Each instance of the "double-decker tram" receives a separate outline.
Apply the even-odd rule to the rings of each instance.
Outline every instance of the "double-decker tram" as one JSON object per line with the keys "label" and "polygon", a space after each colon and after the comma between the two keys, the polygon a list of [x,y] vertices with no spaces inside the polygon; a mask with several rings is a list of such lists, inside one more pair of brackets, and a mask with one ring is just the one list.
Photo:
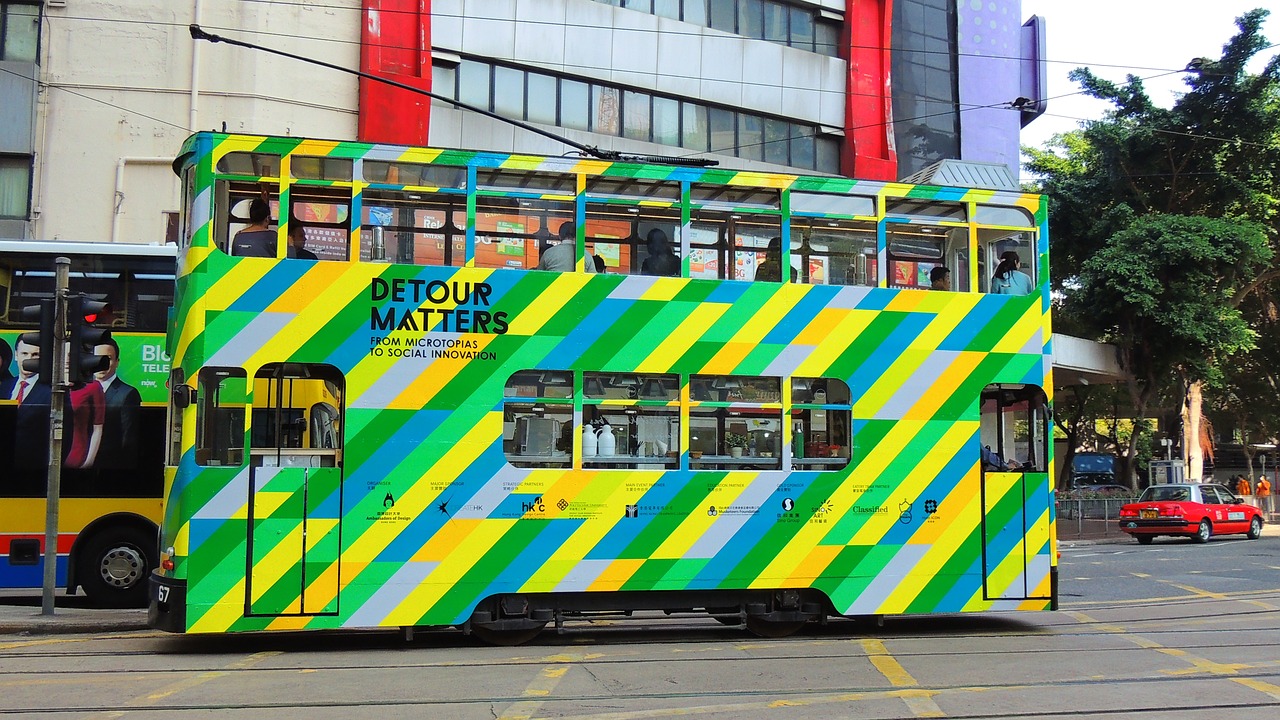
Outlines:
{"label": "double-decker tram", "polygon": [[82,587],[92,603],[102,606],[144,606],[147,601],[148,578],[158,562],[157,534],[162,502],[169,367],[164,333],[173,298],[177,254],[175,246],[82,242],[0,241],[0,469],[0,588],[40,588],[43,582],[47,484],[50,469],[51,373],[40,371],[39,320],[24,317],[22,310],[55,298],[55,258],[69,258],[69,291],[111,304],[111,313],[93,319],[96,326],[110,329],[111,337],[93,348],[93,353],[109,357],[107,368],[87,381],[70,385],[64,406],[55,581],[71,593]]}
{"label": "double-decker tram", "polygon": [[[686,167],[202,132],[189,139],[175,165],[185,189],[180,274],[174,312],[167,490],[160,567],[151,578],[150,623],[187,634],[292,629],[457,627],[494,642],[517,643],[564,619],[650,610],[709,615],[775,637],[833,617],[1055,608],[1056,574],[1048,413],[1051,364],[1045,199],[1028,194]],[[993,294],[991,276],[1005,254],[1018,253],[1031,294]],[[930,289],[940,267],[950,270],[950,290]]]}

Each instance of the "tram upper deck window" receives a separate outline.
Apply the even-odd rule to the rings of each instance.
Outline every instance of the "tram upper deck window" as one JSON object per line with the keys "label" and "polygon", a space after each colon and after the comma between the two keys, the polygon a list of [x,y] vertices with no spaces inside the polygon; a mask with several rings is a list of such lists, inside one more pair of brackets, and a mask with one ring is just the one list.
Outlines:
{"label": "tram upper deck window", "polygon": [[291,205],[290,222],[301,222],[305,227],[305,248],[321,260],[346,260],[349,256],[351,218],[350,213],[351,201],[349,188],[294,185],[290,195]]}
{"label": "tram upper deck window", "polygon": [[869,221],[800,217],[793,215],[791,222],[791,261],[793,267],[799,269],[799,281],[814,284],[877,286],[878,280],[877,237],[875,222]]}
{"label": "tram upper deck window", "polygon": [[443,266],[462,266],[465,261],[466,239],[465,231],[466,199],[463,195],[375,189],[364,190],[362,209],[363,217],[359,259],[364,261]]}
{"label": "tram upper deck window", "polygon": [[[480,196],[476,198],[475,225],[475,263],[477,267],[537,268],[540,255],[551,246],[553,238],[557,238],[561,225],[574,219],[574,203],[568,201],[532,199],[528,198]],[[454,213],[453,226],[465,227],[466,217],[465,209]]]}
{"label": "tram upper deck window", "polygon": [[661,276],[677,276],[681,275],[680,208],[680,186],[674,183],[628,178],[610,178],[592,178],[587,185],[588,198],[585,233],[589,250],[604,261],[607,272]]}
{"label": "tram upper deck window", "polygon": [[466,168],[418,163],[365,160],[362,172],[364,181],[370,183],[409,186],[429,187],[466,190]]}
{"label": "tram upper deck window", "polygon": [[781,237],[780,199],[777,191],[765,188],[727,186],[697,185],[691,188],[690,235],[688,239],[691,277],[748,280],[756,279],[758,267],[770,258],[769,246],[773,239]]}
{"label": "tram upper deck window", "polygon": [[982,227],[978,228],[979,248],[979,276],[980,290],[985,292],[989,290],[992,275],[998,267],[1003,253],[1011,251],[1018,253],[1021,263],[1019,271],[1026,274],[1031,280],[1033,288],[1038,284],[1038,256],[1035,232],[1029,231],[1022,232]]}
{"label": "tram upper deck window", "polygon": [[216,167],[218,173],[237,175],[259,178],[278,178],[281,173],[281,156],[266,153],[244,152],[230,152],[218,160]]}
{"label": "tram upper deck window", "polygon": [[576,195],[576,176],[571,174],[556,174],[484,168],[477,171],[477,188],[481,190],[513,192],[543,195],[548,194],[566,196]]}
{"label": "tram upper deck window", "polygon": [[349,182],[353,179],[353,161],[348,158],[321,156],[309,156],[295,155],[290,158],[290,176],[296,179]]}

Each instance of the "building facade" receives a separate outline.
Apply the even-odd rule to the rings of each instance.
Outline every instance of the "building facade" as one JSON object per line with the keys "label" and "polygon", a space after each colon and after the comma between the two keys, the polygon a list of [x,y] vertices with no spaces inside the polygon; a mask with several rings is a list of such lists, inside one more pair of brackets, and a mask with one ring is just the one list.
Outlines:
{"label": "building facade", "polygon": [[[379,141],[558,155],[577,151],[548,137],[451,104],[458,101],[603,150],[674,158],[707,157],[725,167],[843,175],[880,180],[901,179],[947,158],[1017,166],[1019,128],[1041,111],[1043,26],[1037,19],[1021,22],[1019,0],[329,0],[308,4],[279,0],[0,0],[0,237],[162,243],[175,233],[179,189],[168,165],[185,135],[197,129]],[[260,50],[195,41],[188,30],[193,22],[215,33],[432,91],[442,100]]]}

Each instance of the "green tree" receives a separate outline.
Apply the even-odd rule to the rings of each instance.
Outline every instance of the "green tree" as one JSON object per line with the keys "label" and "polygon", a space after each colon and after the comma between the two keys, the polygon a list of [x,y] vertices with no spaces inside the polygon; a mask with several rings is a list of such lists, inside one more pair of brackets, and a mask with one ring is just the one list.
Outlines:
{"label": "green tree", "polygon": [[1144,417],[1157,388],[1176,379],[1185,387],[1184,404],[1193,475],[1198,474],[1198,399],[1205,382],[1220,377],[1222,364],[1234,354],[1252,348],[1255,336],[1238,307],[1248,297],[1280,276],[1280,269],[1270,263],[1280,227],[1280,55],[1272,57],[1260,74],[1248,74],[1246,64],[1268,46],[1259,29],[1269,13],[1259,8],[1237,19],[1238,33],[1225,45],[1220,60],[1197,58],[1187,66],[1187,91],[1168,110],[1153,103],[1137,76],[1117,85],[1080,68],[1071,75],[1089,95],[1109,102],[1113,108],[1105,118],[1054,139],[1043,149],[1027,149],[1028,169],[1044,178],[1041,189],[1051,197],[1050,220],[1053,272],[1071,321],[1093,329],[1094,336],[1118,343],[1122,367],[1133,376],[1128,386],[1138,419]]}

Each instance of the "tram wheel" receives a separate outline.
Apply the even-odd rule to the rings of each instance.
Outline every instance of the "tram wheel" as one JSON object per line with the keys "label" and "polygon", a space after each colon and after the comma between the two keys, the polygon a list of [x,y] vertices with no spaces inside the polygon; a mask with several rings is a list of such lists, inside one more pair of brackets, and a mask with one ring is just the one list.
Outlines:
{"label": "tram wheel", "polygon": [[498,629],[474,623],[470,627],[470,632],[483,642],[493,645],[506,647],[521,645],[528,642],[537,636],[545,628],[545,623],[532,627],[513,629]]}
{"label": "tram wheel", "polygon": [[789,636],[799,631],[806,624],[807,620],[794,620],[784,621],[768,620],[752,615],[747,615],[745,623],[748,630],[755,635],[766,638],[780,638]]}

